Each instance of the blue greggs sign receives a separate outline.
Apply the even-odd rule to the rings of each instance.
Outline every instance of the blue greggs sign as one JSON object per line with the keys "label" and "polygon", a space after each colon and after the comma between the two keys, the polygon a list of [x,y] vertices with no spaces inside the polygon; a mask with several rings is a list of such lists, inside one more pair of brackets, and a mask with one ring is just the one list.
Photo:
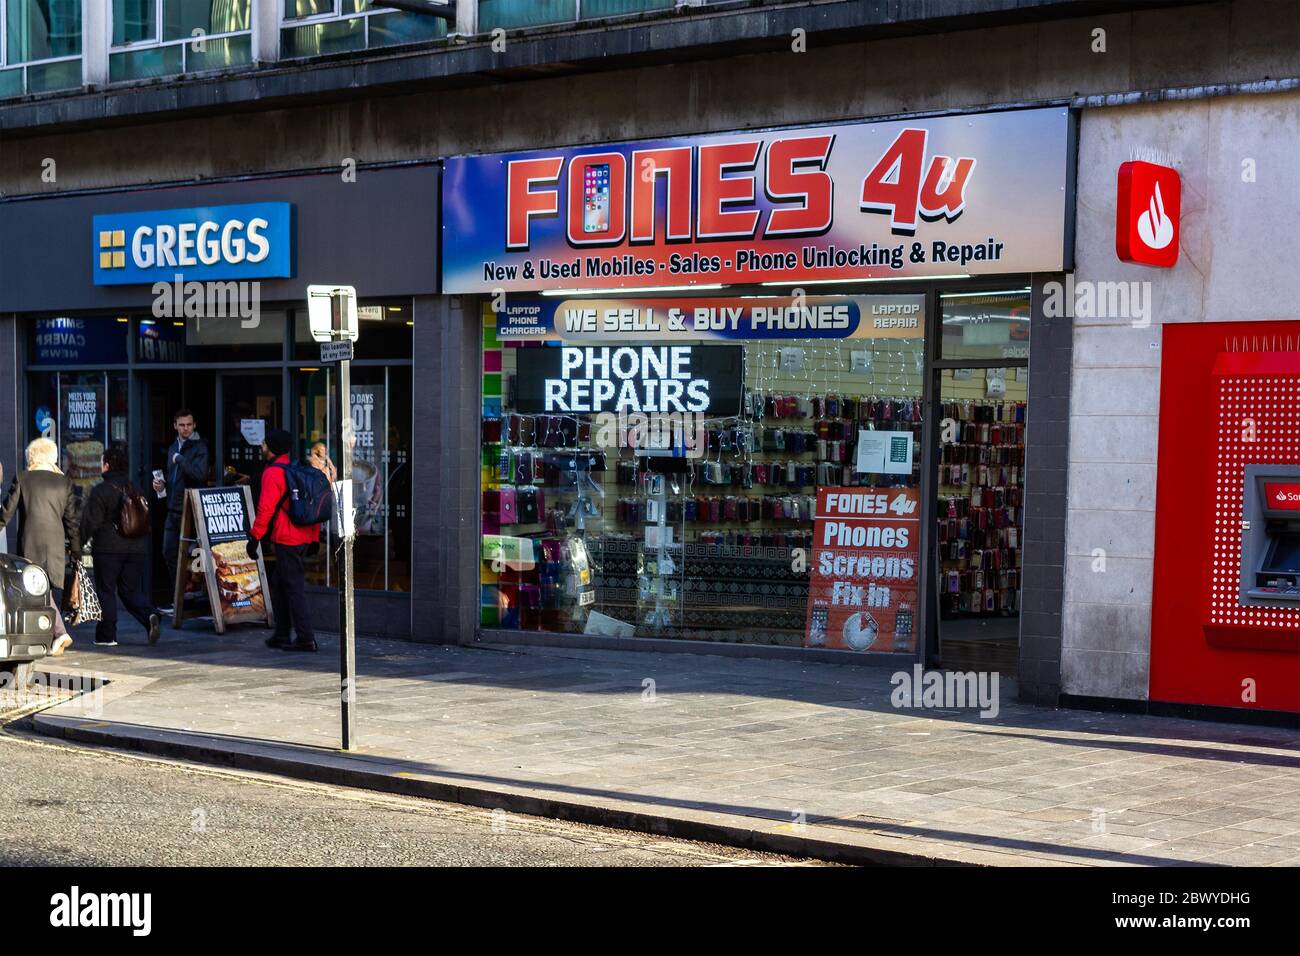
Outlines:
{"label": "blue greggs sign", "polygon": [[172,281],[179,275],[184,280],[231,280],[293,276],[292,207],[290,203],[270,202],[97,215],[93,217],[93,271],[95,285],[122,285]]}

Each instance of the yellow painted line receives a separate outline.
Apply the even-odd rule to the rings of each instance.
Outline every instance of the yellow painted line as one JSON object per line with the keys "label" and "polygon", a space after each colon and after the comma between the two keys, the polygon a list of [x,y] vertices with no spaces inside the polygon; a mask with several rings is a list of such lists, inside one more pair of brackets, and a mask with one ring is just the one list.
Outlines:
{"label": "yellow painted line", "polygon": [[104,727],[112,726],[111,722],[102,721],[98,722],[84,723],[77,726],[81,729],[86,729]]}

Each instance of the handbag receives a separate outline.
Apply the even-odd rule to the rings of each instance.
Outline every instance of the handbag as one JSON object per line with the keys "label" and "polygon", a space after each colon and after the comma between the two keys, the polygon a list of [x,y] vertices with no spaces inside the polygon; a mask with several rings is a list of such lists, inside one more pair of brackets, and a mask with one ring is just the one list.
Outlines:
{"label": "handbag", "polygon": [[100,621],[102,617],[102,608],[95,587],[92,574],[84,563],[78,560],[71,601],[73,610],[72,627],[91,621]]}

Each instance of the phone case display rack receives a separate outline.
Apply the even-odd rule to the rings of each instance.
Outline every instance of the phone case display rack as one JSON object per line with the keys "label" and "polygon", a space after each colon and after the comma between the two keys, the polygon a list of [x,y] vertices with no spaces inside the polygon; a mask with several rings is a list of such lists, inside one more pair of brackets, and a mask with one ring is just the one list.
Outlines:
{"label": "phone case display rack", "polygon": [[956,401],[941,403],[941,418],[953,421],[952,441],[945,440],[940,448],[937,540],[940,560],[938,590],[941,616],[946,617],[1013,614],[1019,612],[1025,453],[1025,402]]}
{"label": "phone case display rack", "polygon": [[[533,540],[530,552],[503,568],[485,555],[481,565],[481,623],[485,626],[571,631],[583,629],[581,573],[569,556],[577,540],[595,588],[593,608],[634,626],[637,634],[793,644],[802,643],[807,595],[807,570],[793,571],[791,548],[810,546],[818,485],[894,485],[916,480],[913,476],[858,474],[854,469],[858,428],[910,430],[919,443],[921,424],[920,400],[834,394],[792,394],[803,389],[788,385],[747,391],[741,416],[707,422],[707,449],[685,475],[650,476],[632,451],[593,447],[591,421],[571,416],[526,416],[512,413],[513,376],[504,372],[502,348],[489,318],[483,332],[483,534]],[[645,537],[646,524],[660,525],[657,539]],[[670,540],[666,528],[689,540]]]}

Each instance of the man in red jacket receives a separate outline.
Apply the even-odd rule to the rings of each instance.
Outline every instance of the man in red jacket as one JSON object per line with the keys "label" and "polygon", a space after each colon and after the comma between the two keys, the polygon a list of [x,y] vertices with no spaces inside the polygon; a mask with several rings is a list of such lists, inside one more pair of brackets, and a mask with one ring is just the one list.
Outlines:
{"label": "man in red jacket", "polygon": [[[260,495],[248,550],[250,557],[256,558],[261,541],[268,537],[275,544],[276,566],[271,585],[272,604],[276,626],[274,635],[266,641],[268,647],[297,651],[317,651],[305,590],[305,558],[308,548],[319,539],[320,525],[302,526],[294,524],[287,513],[286,472],[290,465],[291,437],[287,431],[273,428],[267,432],[262,447],[263,456],[270,462],[262,473]],[[290,624],[298,638],[290,641]]]}

